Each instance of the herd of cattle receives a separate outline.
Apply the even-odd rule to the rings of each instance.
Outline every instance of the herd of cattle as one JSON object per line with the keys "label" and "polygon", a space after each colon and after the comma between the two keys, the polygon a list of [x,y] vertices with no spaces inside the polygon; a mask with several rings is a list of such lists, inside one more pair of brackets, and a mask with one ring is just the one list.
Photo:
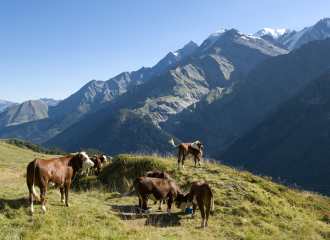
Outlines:
{"label": "herd of cattle", "polygon": [[[29,190],[30,214],[33,215],[33,206],[34,198],[41,202],[42,212],[46,213],[45,200],[47,188],[59,188],[61,193],[61,200],[64,204],[64,194],[66,206],[70,206],[68,197],[70,186],[74,179],[77,171],[86,171],[87,174],[93,174],[98,175],[102,163],[106,163],[108,158],[112,159],[106,154],[96,155],[89,158],[85,152],[81,152],[75,155],[69,154],[63,157],[46,160],[38,158],[28,164],[27,171],[27,185]],[[193,218],[198,204],[202,217],[202,227],[208,226],[208,221],[210,213],[210,209],[214,207],[214,200],[212,191],[208,184],[204,184],[199,181],[194,182],[188,194],[183,194],[178,186],[170,177],[168,173],[164,172],[148,172],[146,177],[140,177],[135,180],[133,186],[126,192],[122,194],[118,194],[118,197],[127,196],[131,190],[135,187],[138,195],[140,216],[143,210],[148,218],[152,209],[147,207],[148,200],[159,201],[159,211],[162,207],[162,203],[167,203],[168,216],[171,216],[171,206],[174,201],[179,209],[184,211],[188,208],[193,207]],[[197,168],[197,160],[200,166],[200,159],[203,153],[203,144],[198,141],[191,143],[183,143],[178,146],[174,145],[172,138],[170,142],[174,147],[178,148],[178,169],[180,169],[180,160],[182,163],[182,167],[184,170],[184,163],[187,158],[195,157],[195,165]],[[35,190],[35,186],[40,187],[40,199]]]}

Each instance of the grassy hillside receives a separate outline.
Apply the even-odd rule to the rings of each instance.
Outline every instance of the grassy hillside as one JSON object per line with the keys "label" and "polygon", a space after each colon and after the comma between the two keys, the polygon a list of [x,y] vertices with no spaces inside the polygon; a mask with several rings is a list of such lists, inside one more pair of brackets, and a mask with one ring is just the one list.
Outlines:
{"label": "grassy hillside", "polygon": [[[50,158],[52,156],[35,153],[31,151],[18,148],[0,141],[0,166],[2,174],[0,176],[0,218],[1,238],[6,239],[112,239],[158,239],[162,238],[179,239],[191,238],[198,239],[330,239],[329,215],[330,211],[330,199],[308,192],[299,192],[270,182],[264,178],[254,176],[247,172],[238,171],[222,165],[206,163],[199,169],[195,169],[191,161],[187,162],[185,170],[176,170],[176,158],[161,158],[152,156],[142,157],[131,155],[119,155],[113,161],[102,168],[100,176],[82,177],[74,181],[75,188],[86,189],[79,191],[71,190],[70,197],[71,209],[60,202],[60,190],[52,190],[47,192],[46,201],[47,214],[41,214],[40,202],[35,203],[35,213],[33,217],[29,216],[28,193],[24,176],[26,166],[33,158],[38,157]],[[164,170],[170,173],[171,177],[178,183],[184,193],[188,191],[193,181],[200,180],[209,184],[213,190],[215,198],[215,210],[211,212],[209,227],[200,229],[201,218],[198,210],[196,219],[191,219],[190,215],[186,215],[172,205],[172,217],[167,216],[166,206],[162,211],[155,210],[159,207],[149,200],[149,205],[154,211],[149,219],[137,216],[133,210],[139,201],[134,190],[129,196],[122,198],[115,198],[115,191],[124,192],[132,183],[135,178],[150,170]]]}

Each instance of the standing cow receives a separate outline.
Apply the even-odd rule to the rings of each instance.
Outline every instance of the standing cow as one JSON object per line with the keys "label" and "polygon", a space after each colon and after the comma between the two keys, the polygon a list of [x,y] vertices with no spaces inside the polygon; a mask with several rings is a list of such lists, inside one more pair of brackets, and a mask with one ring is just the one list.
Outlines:
{"label": "standing cow", "polygon": [[[190,189],[190,193],[185,195],[186,196],[178,196],[175,200],[177,203],[177,207],[184,211],[186,204],[189,209],[192,205],[193,207],[193,212],[192,217],[196,216],[195,215],[196,207],[198,205],[201,212],[202,219],[202,227],[208,226],[208,221],[210,213],[210,209],[214,210],[214,200],[213,196],[212,191],[208,184],[203,183],[199,181],[195,181]],[[205,215],[204,205],[206,209],[206,213]],[[206,217],[206,222],[205,220]]]}
{"label": "standing cow", "polygon": [[[147,172],[147,173],[146,177],[157,178],[166,179],[171,180],[171,179],[168,173],[164,172],[154,172],[151,171]],[[160,201],[159,208],[160,211],[162,208],[162,201]],[[167,201],[163,200],[163,204],[167,203],[165,202]],[[156,202],[158,201],[154,201],[154,204],[158,203]]]}
{"label": "standing cow", "polygon": [[[33,206],[34,196],[38,201],[41,197],[42,212],[46,214],[45,201],[47,188],[60,188],[61,196],[61,201],[64,202],[64,191],[65,193],[65,198],[66,206],[70,206],[68,197],[69,193],[70,186],[75,177],[76,172],[80,169],[84,170],[94,165],[85,152],[80,152],[79,154],[75,155],[68,154],[67,156],[46,160],[37,158],[33,161],[28,164],[27,169],[27,173],[26,178],[29,191],[30,209],[30,214],[33,215]],[[35,186],[39,187],[41,193],[40,198],[37,194],[35,190]]]}
{"label": "standing cow", "polygon": [[202,143],[199,141],[198,141],[191,143],[182,143],[178,146],[175,146],[173,139],[172,139],[168,142],[170,143],[176,148],[178,148],[178,170],[180,170],[180,161],[182,161],[182,167],[184,170],[184,163],[186,158],[189,158],[187,159],[194,157],[195,161],[195,167],[197,167],[197,159],[200,166],[201,165],[200,161],[203,153],[203,143]]}
{"label": "standing cow", "polygon": [[138,194],[140,211],[140,215],[142,215],[142,209],[144,210],[147,217],[152,210],[147,208],[147,203],[149,198],[154,201],[163,200],[167,200],[168,211],[168,215],[171,216],[171,207],[173,200],[179,196],[184,197],[179,187],[175,182],[171,180],[154,178],[144,177],[138,177],[134,182],[133,186],[126,192],[118,196],[127,196],[132,189],[135,185]]}

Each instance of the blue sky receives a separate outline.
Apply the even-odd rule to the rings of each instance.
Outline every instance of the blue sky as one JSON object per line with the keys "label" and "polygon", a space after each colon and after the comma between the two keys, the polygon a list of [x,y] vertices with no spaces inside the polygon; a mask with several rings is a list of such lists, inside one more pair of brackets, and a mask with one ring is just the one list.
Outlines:
{"label": "blue sky", "polygon": [[137,70],[143,66],[150,67],[154,65],[170,51],[177,51],[192,39],[199,45],[211,34],[223,28],[229,29],[234,28],[245,34],[252,34],[263,28],[286,28],[300,30],[313,25],[323,17],[330,17],[330,1],[307,1],[285,0],[269,1],[265,0],[199,1],[189,0],[143,1],[57,0],[36,1],[32,0],[0,0],[0,99],[8,101],[19,102],[44,98],[64,99],[75,92],[92,79],[101,80],[107,80],[124,71],[132,71]]}

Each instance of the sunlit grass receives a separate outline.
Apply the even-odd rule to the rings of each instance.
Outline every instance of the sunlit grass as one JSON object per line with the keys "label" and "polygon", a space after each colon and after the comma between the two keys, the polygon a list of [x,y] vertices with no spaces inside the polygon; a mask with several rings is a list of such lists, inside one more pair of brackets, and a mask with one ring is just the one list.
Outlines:
{"label": "sunlit grass", "polygon": [[[28,191],[25,180],[25,174],[27,163],[42,155],[5,144],[0,141],[0,223],[1,239],[165,239],[183,239],[187,238],[202,239],[330,239],[330,228],[327,216],[330,204],[330,199],[310,192],[301,192],[287,188],[246,172],[237,170],[218,164],[211,163],[212,160],[205,159],[200,169],[196,169],[192,161],[186,162],[186,170],[177,170],[177,160],[173,158],[162,158],[155,155],[151,156],[120,155],[112,162],[103,167],[98,178],[94,176],[75,179],[74,190],[70,190],[70,200],[71,208],[67,208],[60,200],[60,193],[58,189],[47,192],[46,201],[47,213],[42,215],[40,201],[34,204],[35,213],[32,218],[29,214]],[[192,182],[199,180],[207,183],[211,186],[215,199],[215,209],[211,213],[209,227],[200,229],[201,217],[198,209],[196,219],[191,219],[191,215],[185,215],[172,204],[172,216],[168,218],[165,204],[162,210],[158,212],[158,206],[149,201],[149,206],[154,210],[149,219],[136,215],[135,208],[139,202],[134,190],[128,197],[116,198],[116,192],[126,191],[132,184],[135,178],[151,170],[164,170],[170,173],[171,177],[177,182],[184,193],[188,192]],[[52,158],[47,155],[42,158]]]}

